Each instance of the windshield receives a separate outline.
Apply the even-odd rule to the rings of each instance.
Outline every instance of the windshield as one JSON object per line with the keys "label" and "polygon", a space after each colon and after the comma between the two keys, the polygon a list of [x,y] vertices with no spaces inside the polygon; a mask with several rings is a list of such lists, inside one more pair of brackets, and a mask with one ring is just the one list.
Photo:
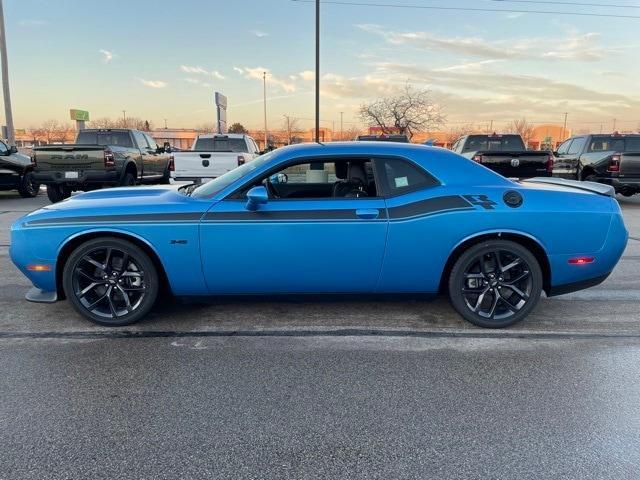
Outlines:
{"label": "windshield", "polygon": [[206,198],[211,197],[236,181],[249,174],[262,166],[270,160],[273,155],[273,152],[269,152],[224,174],[200,186],[193,191],[191,196],[197,198]]}
{"label": "windshield", "polygon": [[640,136],[627,137],[613,136],[593,136],[589,148],[589,152],[609,151],[622,152],[640,152]]}
{"label": "windshield", "polygon": [[133,147],[130,134],[126,131],[83,131],[78,134],[76,141],[77,144],[86,145],[114,146],[129,147]]}
{"label": "windshield", "polygon": [[225,136],[219,136],[221,137],[205,138],[198,138],[195,144],[194,151],[221,152],[248,153],[247,142],[242,138],[229,138]]}
{"label": "windshield", "polygon": [[514,151],[525,150],[524,144],[520,136],[514,135],[506,135],[493,137],[486,135],[470,135],[464,146],[463,152],[484,151]]}

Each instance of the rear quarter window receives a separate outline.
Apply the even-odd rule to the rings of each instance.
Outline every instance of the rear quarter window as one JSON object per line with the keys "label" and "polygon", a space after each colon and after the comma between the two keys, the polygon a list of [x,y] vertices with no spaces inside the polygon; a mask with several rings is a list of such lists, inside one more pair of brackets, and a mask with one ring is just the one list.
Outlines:
{"label": "rear quarter window", "polygon": [[377,161],[377,166],[384,189],[390,195],[397,195],[416,190],[436,186],[441,183],[422,168],[407,160],[392,158],[390,159],[381,159]]}

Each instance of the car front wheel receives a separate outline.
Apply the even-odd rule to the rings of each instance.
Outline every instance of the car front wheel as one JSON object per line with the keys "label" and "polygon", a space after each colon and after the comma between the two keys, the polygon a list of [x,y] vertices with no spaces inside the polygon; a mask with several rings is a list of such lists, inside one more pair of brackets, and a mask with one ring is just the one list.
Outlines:
{"label": "car front wheel", "polygon": [[131,242],[116,237],[106,237],[90,240],[76,248],[67,260],[63,272],[63,286],[65,294],[76,311],[86,318],[98,324],[110,326],[120,326],[132,324],[142,319],[154,305],[159,289],[159,280],[156,268],[147,254]]}
{"label": "car front wheel", "polygon": [[512,325],[524,319],[535,307],[540,297],[543,285],[542,272],[538,262],[532,253],[520,244],[504,240],[493,240],[474,245],[462,254],[453,267],[449,280],[449,294],[452,305],[463,318],[478,326],[488,328],[500,328]]}
{"label": "car front wheel", "polygon": [[19,194],[24,198],[33,198],[37,196],[39,192],[40,185],[35,179],[33,172],[26,172],[22,178],[18,190]]}

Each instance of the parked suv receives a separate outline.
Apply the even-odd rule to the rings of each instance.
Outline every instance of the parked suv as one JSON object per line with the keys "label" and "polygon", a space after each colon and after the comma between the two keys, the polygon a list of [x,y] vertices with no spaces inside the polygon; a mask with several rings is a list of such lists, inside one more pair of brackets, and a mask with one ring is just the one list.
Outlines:
{"label": "parked suv", "polygon": [[39,189],[39,184],[34,178],[32,162],[30,156],[19,153],[15,146],[10,147],[2,141],[0,141],[0,190],[17,190],[22,197],[27,198],[35,197],[38,193]]}
{"label": "parked suv", "polygon": [[170,174],[173,169],[173,159],[169,149],[159,147],[153,138],[146,132],[128,129],[87,129],[79,132],[75,144],[46,146],[34,148],[33,159],[35,165],[34,174],[36,180],[47,186],[47,194],[52,203],[58,202],[70,196],[72,191],[86,191],[108,186],[131,186],[141,183],[170,183]]}
{"label": "parked suv", "polygon": [[565,178],[597,182],[612,185],[617,192],[625,196],[630,196],[640,192],[640,134],[595,134],[575,136],[562,143],[554,154],[556,158],[553,176]]}

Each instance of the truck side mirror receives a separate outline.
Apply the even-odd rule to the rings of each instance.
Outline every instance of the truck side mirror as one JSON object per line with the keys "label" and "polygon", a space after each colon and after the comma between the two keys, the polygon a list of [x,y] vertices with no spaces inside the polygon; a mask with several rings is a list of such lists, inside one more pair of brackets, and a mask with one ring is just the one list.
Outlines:
{"label": "truck side mirror", "polygon": [[16,146],[14,145],[12,145],[9,149],[9,154],[13,154],[18,153],[18,150]]}

